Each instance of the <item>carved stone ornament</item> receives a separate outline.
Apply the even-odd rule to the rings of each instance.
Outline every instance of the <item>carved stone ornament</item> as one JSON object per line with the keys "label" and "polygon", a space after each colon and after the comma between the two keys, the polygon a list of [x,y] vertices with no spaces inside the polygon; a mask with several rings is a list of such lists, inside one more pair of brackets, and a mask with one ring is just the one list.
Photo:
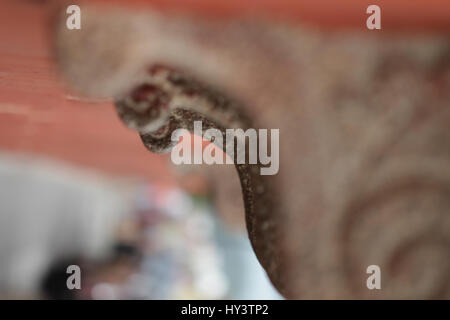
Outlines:
{"label": "carved stone ornament", "polygon": [[[260,175],[261,163],[236,165],[241,184],[248,234],[258,259],[279,292],[289,298],[450,298],[450,90],[450,42],[448,37],[428,35],[363,34],[347,31],[325,32],[293,24],[253,18],[211,19],[153,11],[85,5],[82,12],[82,28],[75,31],[66,29],[64,15],[55,28],[55,45],[61,73],[72,89],[84,96],[114,98],[118,114],[125,124],[138,131],[145,146],[152,152],[168,152],[172,146],[171,133],[178,128],[192,130],[195,119],[203,121],[203,129],[250,128],[280,129],[280,169],[277,175]],[[368,290],[366,268],[370,265],[379,265],[382,273],[382,290]]]}

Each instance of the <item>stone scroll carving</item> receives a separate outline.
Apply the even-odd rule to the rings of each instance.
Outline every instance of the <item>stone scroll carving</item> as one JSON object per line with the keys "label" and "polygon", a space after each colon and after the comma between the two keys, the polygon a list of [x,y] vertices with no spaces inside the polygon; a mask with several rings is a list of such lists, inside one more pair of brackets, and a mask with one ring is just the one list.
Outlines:
{"label": "stone scroll carving", "polygon": [[[83,9],[83,27],[75,32],[67,29],[62,18],[55,26],[55,50],[61,72],[72,89],[86,96],[114,98],[119,116],[129,126],[138,131],[144,144],[153,152],[162,152],[171,147],[170,134],[176,128],[192,129],[194,120],[202,120],[208,128],[280,128],[280,171],[275,177],[258,175],[260,164],[236,166],[241,183],[248,233],[256,254],[277,289],[288,298],[450,298],[450,280],[447,275],[450,264],[450,39],[443,36],[418,36],[319,31],[263,19],[209,20],[205,18],[89,6]],[[366,267],[378,264],[382,273],[382,290],[368,290]]]}

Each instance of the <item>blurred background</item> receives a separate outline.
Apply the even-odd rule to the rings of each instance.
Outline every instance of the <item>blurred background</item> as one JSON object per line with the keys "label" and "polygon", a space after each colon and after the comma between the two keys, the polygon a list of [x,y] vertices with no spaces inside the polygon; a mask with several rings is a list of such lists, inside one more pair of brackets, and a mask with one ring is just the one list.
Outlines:
{"label": "blurred background", "polygon": [[[243,299],[255,298],[270,299],[279,297],[270,284],[255,257],[244,231],[225,224],[217,216],[207,193],[197,192],[193,193],[176,186],[168,186],[149,180],[102,175],[95,170],[89,170],[34,155],[2,152],[0,156],[0,298],[103,299],[220,299],[224,298]],[[66,283],[69,274],[65,272],[69,265],[78,265],[81,269],[81,290],[67,290]]]}
{"label": "blurred background", "polygon": [[[147,151],[136,134],[121,124],[110,101],[85,101],[68,93],[57,76],[51,52],[48,1],[2,1],[0,5],[0,280],[0,298],[7,299],[138,299],[276,299],[280,297],[273,288],[251,249],[244,227],[242,201],[237,192],[238,217],[220,217],[211,201],[213,195],[209,183],[204,177],[194,173],[176,175],[168,166],[167,156],[155,155]],[[67,267],[73,264],[81,267],[82,290],[67,290]]]}

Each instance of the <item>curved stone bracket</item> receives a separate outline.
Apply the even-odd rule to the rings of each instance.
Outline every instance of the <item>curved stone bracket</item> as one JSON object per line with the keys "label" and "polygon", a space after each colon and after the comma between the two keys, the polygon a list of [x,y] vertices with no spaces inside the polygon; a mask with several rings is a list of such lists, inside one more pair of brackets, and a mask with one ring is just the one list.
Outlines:
{"label": "curved stone bracket", "polygon": [[[153,152],[165,152],[171,145],[170,135],[177,127],[192,130],[193,120],[203,120],[206,128],[280,128],[280,171],[275,177],[256,174],[261,165],[238,165],[237,170],[241,181],[249,235],[258,258],[276,287],[288,298],[429,298],[450,296],[449,282],[443,267],[448,264],[450,177],[450,47],[448,38],[428,36],[371,36],[343,32],[325,33],[263,20],[247,19],[228,21],[214,21],[185,16],[86,6],[83,10],[83,28],[75,32],[67,30],[61,21],[56,28],[56,48],[60,68],[67,82],[82,94],[114,98],[120,116],[127,125],[139,132],[144,143]],[[371,264],[380,265],[383,279],[382,290],[368,290],[366,268]]]}

